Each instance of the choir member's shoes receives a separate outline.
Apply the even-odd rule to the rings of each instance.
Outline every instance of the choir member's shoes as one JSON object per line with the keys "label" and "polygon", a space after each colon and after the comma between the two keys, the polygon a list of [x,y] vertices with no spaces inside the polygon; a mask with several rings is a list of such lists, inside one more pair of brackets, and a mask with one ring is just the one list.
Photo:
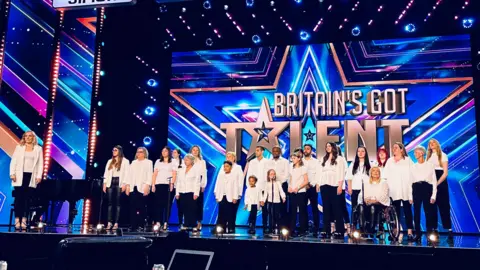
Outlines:
{"label": "choir member's shoes", "polygon": [[412,234],[408,234],[407,238],[408,242],[410,242],[414,241],[414,238]]}
{"label": "choir member's shoes", "polygon": [[322,231],[320,235],[321,238],[323,239],[327,239],[328,237],[328,233],[323,231]]}
{"label": "choir member's shoes", "polygon": [[446,238],[450,241],[454,240],[453,239],[453,231],[450,229],[448,233],[448,238]]}
{"label": "choir member's shoes", "polygon": [[344,234],[342,233],[334,233],[334,239],[338,239],[339,240],[344,239]]}
{"label": "choir member's shoes", "polygon": [[180,224],[179,229],[181,231],[185,231],[186,230],[186,226],[185,228],[183,224]]}
{"label": "choir member's shoes", "polygon": [[198,227],[197,229],[196,227],[192,229],[192,234],[195,235],[199,235],[200,230],[199,232]]}
{"label": "choir member's shoes", "polygon": [[108,222],[106,229],[108,231],[110,231],[112,228],[113,224],[110,222]]}
{"label": "choir member's shoes", "polygon": [[144,228],[140,227],[139,226],[136,230],[136,232],[141,233],[143,233],[145,231]]}
{"label": "choir member's shoes", "polygon": [[422,238],[422,235],[423,234],[419,233],[418,234],[417,233],[413,239],[414,242],[420,242]]}

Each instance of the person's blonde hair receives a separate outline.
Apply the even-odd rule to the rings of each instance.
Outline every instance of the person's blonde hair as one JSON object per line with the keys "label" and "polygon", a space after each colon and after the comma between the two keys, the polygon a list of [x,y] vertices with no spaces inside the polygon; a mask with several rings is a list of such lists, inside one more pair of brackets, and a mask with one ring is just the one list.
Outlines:
{"label": "person's blonde hair", "polygon": [[189,153],[193,155],[192,151],[194,147],[195,148],[198,148],[198,157],[201,161],[203,159],[202,152],[202,151],[199,145],[193,145],[190,149]]}
{"label": "person's blonde hair", "polygon": [[442,164],[441,159],[442,161],[442,151],[440,143],[435,139],[433,138],[429,140],[427,154],[427,162],[431,157],[433,152],[431,148],[430,147],[430,142],[434,142],[436,146],[435,145],[435,150],[437,154],[438,158],[439,165],[441,166]]}
{"label": "person's blonde hair", "polygon": [[375,165],[371,167],[369,171],[369,176],[370,174],[369,181],[371,185],[373,181],[372,172],[372,170],[376,169],[377,171],[378,169],[379,175],[379,180],[381,180],[381,171],[380,167],[379,167]]}
{"label": "person's blonde hair", "polygon": [[190,154],[186,154],[184,157],[184,159],[188,159],[192,162],[192,166],[194,165],[195,161],[195,157],[194,155],[189,153]]}
{"label": "person's blonde hair", "polygon": [[226,156],[231,155],[233,156],[235,163],[237,161],[235,152],[230,151],[226,153]]}
{"label": "person's blonde hair", "polygon": [[24,133],[20,141],[20,145],[23,146],[26,144],[25,137],[28,133],[32,133],[34,138],[32,143],[34,146],[38,145],[38,142],[37,137],[34,131],[30,130],[29,130],[25,132]]}
{"label": "person's blonde hair", "polygon": [[[147,148],[143,147],[139,147],[138,146],[137,151],[140,149],[142,149],[144,151],[145,159],[148,159],[149,154]],[[138,157],[137,154],[135,154],[135,159],[139,158]]]}

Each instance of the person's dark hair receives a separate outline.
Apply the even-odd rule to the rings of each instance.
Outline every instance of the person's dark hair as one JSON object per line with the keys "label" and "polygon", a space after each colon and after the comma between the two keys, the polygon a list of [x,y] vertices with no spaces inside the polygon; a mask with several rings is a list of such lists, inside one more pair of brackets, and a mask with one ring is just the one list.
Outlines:
{"label": "person's dark hair", "polygon": [[364,173],[365,171],[368,176],[371,167],[368,154],[366,147],[362,146],[357,147],[357,151],[354,162],[352,170],[352,174],[354,175],[358,172],[360,164],[360,159],[358,155],[358,150],[360,149],[364,149],[365,151],[364,165],[363,167]]}
{"label": "person's dark hair", "polygon": [[[377,152],[377,158],[378,166],[381,167],[385,167],[386,164],[388,159],[389,159],[389,154],[386,150],[385,148],[379,148]],[[380,152],[381,152],[385,153],[386,159],[385,157],[385,161],[383,164],[380,158]]]}
{"label": "person's dark hair", "polygon": [[256,176],[252,175],[251,175],[248,180],[253,179],[254,179],[255,183],[257,183],[258,179]]}
{"label": "person's dark hair", "polygon": [[227,164],[231,166],[233,166],[233,163],[227,160],[223,162],[223,164]]}
{"label": "person's dark hair", "polygon": [[313,146],[310,144],[305,144],[304,146],[304,150],[306,146],[307,148],[307,146],[311,148],[313,151]]}
{"label": "person's dark hair", "polygon": [[262,146],[256,146],[256,148],[259,148],[263,151],[265,151],[265,148]]}
{"label": "person's dark hair", "polygon": [[176,151],[177,151],[179,155],[179,163],[178,168],[182,168],[182,161],[183,163],[181,155],[181,150],[178,148],[175,149],[171,152]]}
{"label": "person's dark hair", "polygon": [[120,171],[120,170],[124,156],[123,150],[122,146],[118,145],[114,146],[114,148],[118,150],[117,160],[112,154],[112,161],[111,161],[109,166],[108,169],[109,170],[113,169],[114,167],[118,170],[116,171]]}
{"label": "person's dark hair", "polygon": [[[166,146],[162,148],[162,153],[165,148],[168,152],[167,162],[170,163],[172,162],[172,151],[170,147]],[[161,154],[160,158],[160,162],[164,162],[165,158],[164,159],[163,154]]]}
{"label": "person's dark hair", "polygon": [[[338,154],[338,149],[337,145],[333,142],[327,142],[325,146],[325,150],[327,146],[327,145],[331,144],[330,145],[332,149],[331,153],[332,154],[331,165],[336,165],[337,163],[336,158],[337,160]],[[326,151],[324,152],[326,152],[324,157],[323,158],[322,166],[325,167],[325,165],[329,158],[330,154]]]}

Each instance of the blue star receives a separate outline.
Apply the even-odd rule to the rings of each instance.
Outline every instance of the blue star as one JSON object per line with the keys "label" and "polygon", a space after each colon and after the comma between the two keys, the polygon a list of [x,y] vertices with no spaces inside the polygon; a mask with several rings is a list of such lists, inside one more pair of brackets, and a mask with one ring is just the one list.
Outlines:
{"label": "blue star", "polygon": [[310,141],[308,140],[314,141],[314,137],[316,133],[312,133],[310,129],[309,129],[307,133],[304,133],[304,134],[306,137],[306,141]]}

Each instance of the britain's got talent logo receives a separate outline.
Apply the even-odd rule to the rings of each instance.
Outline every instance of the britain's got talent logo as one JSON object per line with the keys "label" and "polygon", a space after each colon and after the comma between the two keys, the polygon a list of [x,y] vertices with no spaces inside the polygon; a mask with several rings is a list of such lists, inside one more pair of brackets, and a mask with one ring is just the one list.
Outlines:
{"label": "britain's got talent logo", "polygon": [[[381,115],[401,115],[406,113],[406,95],[409,89],[405,88],[394,89],[390,88],[382,90],[376,89],[367,93],[366,104],[362,103],[363,94],[360,90],[348,91],[312,92],[304,92],[299,94],[291,93],[284,94],[275,92],[274,99],[274,117],[290,118],[317,116],[315,117],[344,116],[348,113],[353,116],[367,115],[365,120],[322,120],[316,121],[316,141],[317,157],[324,155],[324,146],[328,141],[339,142],[339,136],[328,134],[331,129],[339,128],[343,121],[346,157],[349,162],[354,159],[359,142],[359,138],[367,149],[369,155],[375,157],[377,152],[377,128],[384,128],[384,147],[390,152],[391,145],[396,142],[402,142],[403,136],[403,128],[409,127],[409,119],[385,119],[381,120],[369,119]],[[245,131],[253,137],[247,155],[247,160],[252,159],[256,146],[261,146],[269,150],[278,144],[278,136],[288,129],[290,136],[290,151],[302,145],[302,121],[274,121],[268,99],[264,97],[256,122],[246,123],[222,123],[221,128],[226,131],[226,150],[235,152],[240,157],[242,146],[242,132]],[[351,104],[353,109],[346,111],[347,104]]]}

